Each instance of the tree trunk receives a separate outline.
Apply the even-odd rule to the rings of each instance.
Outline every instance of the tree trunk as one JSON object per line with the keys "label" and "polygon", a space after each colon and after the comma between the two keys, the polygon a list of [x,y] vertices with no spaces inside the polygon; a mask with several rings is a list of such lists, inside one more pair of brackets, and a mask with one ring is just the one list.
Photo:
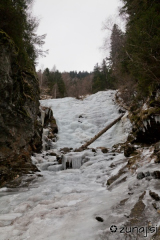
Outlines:
{"label": "tree trunk", "polygon": [[104,133],[108,130],[120,120],[124,115],[123,113],[122,115],[118,117],[118,118],[108,125],[96,135],[91,139],[83,145],[78,149],[74,150],[77,152],[83,151],[85,149],[92,143],[97,139]]}

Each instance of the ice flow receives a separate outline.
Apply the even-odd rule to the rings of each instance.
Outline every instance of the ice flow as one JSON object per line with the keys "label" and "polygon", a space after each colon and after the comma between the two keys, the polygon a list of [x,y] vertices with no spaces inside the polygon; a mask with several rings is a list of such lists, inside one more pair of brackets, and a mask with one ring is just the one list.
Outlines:
{"label": "ice flow", "polygon": [[[81,240],[85,239],[90,240],[95,240],[99,239],[102,232],[111,225],[111,219],[107,217],[111,215],[111,208],[127,194],[127,182],[123,186],[123,191],[119,188],[111,192],[106,189],[106,184],[107,180],[112,174],[116,174],[124,163],[125,159],[123,154],[115,154],[111,153],[103,154],[101,150],[97,149],[95,153],[91,150],[86,150],[81,153],[69,153],[64,156],[63,163],[63,170],[57,168],[54,164],[54,157],[47,155],[45,151],[40,154],[35,155],[32,159],[35,164],[40,168],[42,172],[29,175],[28,177],[34,178],[30,185],[26,184],[26,187],[14,189],[4,188],[0,190],[0,240],[63,240]],[[103,92],[99,92],[84,99],[83,101],[72,98],[66,98],[40,101],[42,106],[51,107],[57,122],[59,130],[57,144],[57,151],[61,148],[66,147],[75,148],[79,147],[96,134],[109,123],[118,117],[118,108],[114,101],[115,91],[107,91]],[[94,148],[99,147],[110,147],[116,143],[125,141],[130,128],[130,123],[126,116],[118,123],[93,143],[90,147]],[[104,219],[104,223],[99,222],[95,219],[98,216]],[[66,169],[66,163],[70,165],[71,169]],[[111,164],[113,164],[114,168],[110,168]]]}

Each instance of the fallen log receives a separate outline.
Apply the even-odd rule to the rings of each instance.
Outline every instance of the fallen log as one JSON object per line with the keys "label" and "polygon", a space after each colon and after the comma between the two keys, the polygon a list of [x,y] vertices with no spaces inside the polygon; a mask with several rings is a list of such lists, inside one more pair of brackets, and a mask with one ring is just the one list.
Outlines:
{"label": "fallen log", "polygon": [[91,139],[79,148],[74,151],[79,152],[80,152],[84,150],[92,143],[97,139],[104,133],[108,130],[120,120],[124,115],[123,113],[122,115],[121,115],[116,119],[108,125],[103,129],[96,135]]}

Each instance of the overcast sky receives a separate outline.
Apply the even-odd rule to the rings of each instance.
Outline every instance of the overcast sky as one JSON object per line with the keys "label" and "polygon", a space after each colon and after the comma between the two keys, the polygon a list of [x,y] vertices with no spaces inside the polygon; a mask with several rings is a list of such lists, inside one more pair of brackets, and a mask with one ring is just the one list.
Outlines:
{"label": "overcast sky", "polygon": [[43,48],[45,49],[49,49],[49,54],[44,58],[40,58],[37,70],[43,67],[51,69],[55,65],[58,70],[62,72],[75,70],[80,71],[92,71],[95,64],[97,63],[101,63],[106,54],[104,51],[100,50],[100,47],[102,47],[104,38],[107,34],[105,31],[102,31],[103,22],[110,16],[115,16],[115,22],[117,17],[118,12],[118,8],[122,2],[119,0],[35,0],[33,8],[33,14],[41,19],[37,33],[39,35],[47,33],[46,42]]}

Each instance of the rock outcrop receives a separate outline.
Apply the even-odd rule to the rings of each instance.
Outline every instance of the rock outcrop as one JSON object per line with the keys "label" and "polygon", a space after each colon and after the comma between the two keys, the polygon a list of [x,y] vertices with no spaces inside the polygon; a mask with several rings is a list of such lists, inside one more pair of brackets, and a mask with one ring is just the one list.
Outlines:
{"label": "rock outcrop", "polygon": [[39,112],[39,89],[38,80],[35,73],[34,68],[21,69],[17,62],[18,51],[14,43],[7,34],[2,31],[0,31],[0,104],[0,186],[4,185],[6,181],[13,180],[13,179],[25,173],[36,170],[36,167],[32,165],[30,157],[33,151],[37,152],[41,150],[42,142],[41,144],[42,127],[41,122],[36,119]]}
{"label": "rock outcrop", "polygon": [[50,108],[46,107],[42,107],[42,105],[40,109],[41,111],[41,119],[42,125],[44,129],[43,128],[43,133],[42,137],[43,141],[43,150],[49,150],[55,148],[54,141],[55,143],[57,139],[58,127],[56,121],[53,115],[53,111]]}
{"label": "rock outcrop", "polygon": [[160,89],[156,89],[151,95],[140,100],[139,99],[135,97],[130,99],[128,102],[124,102],[122,98],[121,99],[121,94],[119,91],[116,96],[116,100],[120,106],[124,109],[128,110],[129,114],[128,116],[132,124],[132,132],[129,136],[128,138],[128,142],[134,142],[148,144],[152,144],[157,142],[160,141]]}

